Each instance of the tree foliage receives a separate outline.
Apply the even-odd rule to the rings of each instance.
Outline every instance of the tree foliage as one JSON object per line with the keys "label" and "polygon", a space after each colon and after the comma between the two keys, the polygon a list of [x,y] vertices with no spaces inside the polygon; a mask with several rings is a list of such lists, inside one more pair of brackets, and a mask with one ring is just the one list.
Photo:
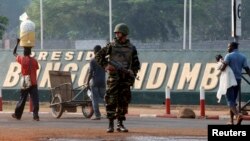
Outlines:
{"label": "tree foliage", "polygon": [[8,19],[6,17],[0,16],[0,39],[2,39],[2,37],[6,29],[6,27],[8,24]]}
{"label": "tree foliage", "polygon": [[[184,14],[183,9],[184,4],[182,0],[112,0],[112,23],[113,27],[118,23],[123,22],[129,25],[131,36],[134,39],[144,41],[175,41],[182,40],[183,30],[183,18]],[[79,39],[108,39],[109,35],[109,5],[108,0],[62,0],[58,1],[50,0],[43,0],[44,35],[45,39],[68,39],[72,40]],[[198,0],[193,0],[192,5],[192,30],[193,40],[224,40],[231,37],[231,0],[208,0],[204,1]],[[27,7],[28,14],[35,22],[38,29],[40,28],[40,0],[32,0],[30,6]],[[248,38],[250,32],[247,28],[249,24],[248,11],[250,11],[250,1],[242,0],[244,13],[242,16],[245,19],[242,25],[244,38]],[[40,35],[37,29],[38,36]]]}
{"label": "tree foliage", "polygon": [[20,23],[19,19],[19,16],[24,12],[24,8],[29,4],[31,0],[0,0],[0,16],[7,17],[8,19],[8,23],[7,30],[12,30],[17,28],[18,25],[18,28]]}

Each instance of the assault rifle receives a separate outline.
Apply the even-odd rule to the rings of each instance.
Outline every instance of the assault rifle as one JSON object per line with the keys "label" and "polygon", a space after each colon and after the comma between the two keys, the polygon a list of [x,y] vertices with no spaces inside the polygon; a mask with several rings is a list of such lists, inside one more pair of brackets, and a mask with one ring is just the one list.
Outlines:
{"label": "assault rifle", "polygon": [[115,67],[116,70],[126,74],[130,76],[128,77],[132,77],[131,78],[139,80],[139,77],[137,77],[128,70],[129,69],[124,68],[122,64],[114,60],[110,59],[110,57],[108,54],[106,57],[108,61],[108,65],[109,64]]}

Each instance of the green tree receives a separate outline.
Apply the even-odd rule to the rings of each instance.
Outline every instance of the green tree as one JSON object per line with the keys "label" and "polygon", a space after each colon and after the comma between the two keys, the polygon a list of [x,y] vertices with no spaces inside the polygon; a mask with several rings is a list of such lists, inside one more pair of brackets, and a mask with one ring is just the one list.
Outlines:
{"label": "green tree", "polygon": [[27,5],[28,5],[30,0],[0,0],[0,10],[1,16],[3,16],[8,18],[8,24],[7,29],[8,31],[13,30],[14,30],[18,29],[20,24],[19,17],[21,14],[25,12],[24,10]]}
{"label": "green tree", "polygon": [[[45,39],[73,39],[71,38],[78,39],[99,38],[103,37],[104,34],[108,36],[108,10],[107,12],[108,7],[108,3],[105,1],[91,0],[83,1],[77,0],[75,1],[61,0],[58,2],[51,0],[43,0],[44,30],[44,35]],[[40,12],[36,12],[40,10],[39,4],[39,0],[33,0],[31,4],[27,10],[29,15],[35,22],[38,29],[40,28]],[[39,37],[39,33],[37,31],[38,35]]]}
{"label": "green tree", "polygon": [[2,37],[5,31],[8,24],[8,19],[6,17],[0,16],[0,39],[2,39]]}
{"label": "green tree", "polygon": [[230,1],[224,2],[217,0],[209,0],[206,2],[201,1],[197,0],[193,0],[193,12],[192,10],[193,17],[192,28],[193,26],[193,40],[216,40],[227,39],[231,34],[230,35],[231,17],[231,5]]}
{"label": "green tree", "polygon": [[[112,12],[113,26],[121,22],[127,23],[130,29],[130,34],[133,39],[144,41],[181,41],[183,33],[183,0],[112,0]],[[108,1],[100,0],[73,0],[75,1],[63,0],[58,1],[50,0],[43,0],[44,30],[44,39],[67,39],[71,40],[80,39],[108,39],[109,35],[109,8]],[[231,38],[231,0],[208,0],[204,1],[198,0],[193,0],[192,5],[192,34],[193,40],[225,40]],[[40,0],[32,0],[31,3],[27,9],[27,13],[36,24],[37,30],[37,36],[40,36]],[[245,19],[242,23],[244,38],[249,38],[249,31],[248,26],[250,21],[247,13],[250,12],[250,1],[242,0],[243,6],[242,19]]]}
{"label": "green tree", "polygon": [[[55,2],[52,0],[43,0],[44,9],[44,21],[46,21],[44,25],[44,29],[46,29],[44,34],[45,38],[50,39],[52,38],[57,39],[69,39],[67,38],[82,39],[103,38],[107,39],[109,34],[109,20],[108,1],[93,0],[77,1],[60,0],[59,2]],[[180,31],[182,31],[177,28],[181,25],[180,18],[183,12],[179,12],[183,7],[182,0],[170,0],[166,1],[158,0],[118,0],[113,2],[113,25],[114,25],[120,22],[124,22],[128,24],[131,30],[131,34],[135,39],[148,41],[153,40],[169,40],[175,38],[180,38]],[[34,20],[37,24],[38,29],[39,27],[39,0],[33,0],[31,4],[27,9],[28,13]],[[176,13],[176,15],[170,14],[168,13]]]}
{"label": "green tree", "polygon": [[242,21],[242,38],[244,39],[248,39],[249,41],[250,37],[250,27],[249,29],[250,21],[250,14],[249,16],[250,8],[250,1],[248,0],[242,0],[242,13],[241,11],[242,15],[241,13],[242,19],[241,17]]}
{"label": "green tree", "polygon": [[[178,28],[181,23],[179,17],[183,17],[182,12],[178,12],[184,8],[178,6],[183,3],[182,0],[170,0],[166,1],[158,0],[131,0],[122,2],[118,1],[114,1],[114,16],[115,22],[123,21],[127,21],[127,22],[131,28],[133,38],[140,40],[148,41],[153,40],[158,40],[165,41],[170,40],[174,38],[179,38],[180,35],[178,31]],[[131,9],[126,13],[121,11],[120,9]],[[176,14],[170,14],[174,12]]]}

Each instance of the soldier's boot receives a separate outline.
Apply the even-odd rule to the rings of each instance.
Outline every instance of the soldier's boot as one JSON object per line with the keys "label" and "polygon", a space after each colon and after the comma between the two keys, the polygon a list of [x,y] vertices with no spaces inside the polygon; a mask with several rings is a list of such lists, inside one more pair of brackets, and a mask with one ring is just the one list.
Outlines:
{"label": "soldier's boot", "polygon": [[114,132],[114,120],[113,119],[109,119],[109,126],[107,130],[107,133],[111,133]]}
{"label": "soldier's boot", "polygon": [[126,128],[123,124],[123,121],[122,120],[118,120],[117,127],[117,131],[120,132],[128,132],[128,128],[127,130]]}
{"label": "soldier's boot", "polygon": [[233,113],[236,117],[236,121],[237,121],[236,125],[241,125],[242,119],[243,121],[242,114],[237,111],[236,106],[235,106],[230,108]]}
{"label": "soldier's boot", "polygon": [[227,125],[234,125],[234,114],[230,108],[229,112],[230,116],[230,120],[227,122]]}

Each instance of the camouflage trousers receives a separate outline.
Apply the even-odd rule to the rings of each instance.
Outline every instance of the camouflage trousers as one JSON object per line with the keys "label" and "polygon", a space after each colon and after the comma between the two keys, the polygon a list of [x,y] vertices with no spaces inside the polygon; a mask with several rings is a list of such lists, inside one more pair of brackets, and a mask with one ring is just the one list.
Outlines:
{"label": "camouflage trousers", "polygon": [[115,119],[117,118],[119,120],[126,120],[125,114],[127,114],[128,110],[128,104],[130,103],[131,99],[131,94],[130,85],[128,85],[126,81],[122,81],[121,79],[113,77],[109,77],[107,81],[107,90],[105,96],[106,107],[107,117],[109,119]]}

